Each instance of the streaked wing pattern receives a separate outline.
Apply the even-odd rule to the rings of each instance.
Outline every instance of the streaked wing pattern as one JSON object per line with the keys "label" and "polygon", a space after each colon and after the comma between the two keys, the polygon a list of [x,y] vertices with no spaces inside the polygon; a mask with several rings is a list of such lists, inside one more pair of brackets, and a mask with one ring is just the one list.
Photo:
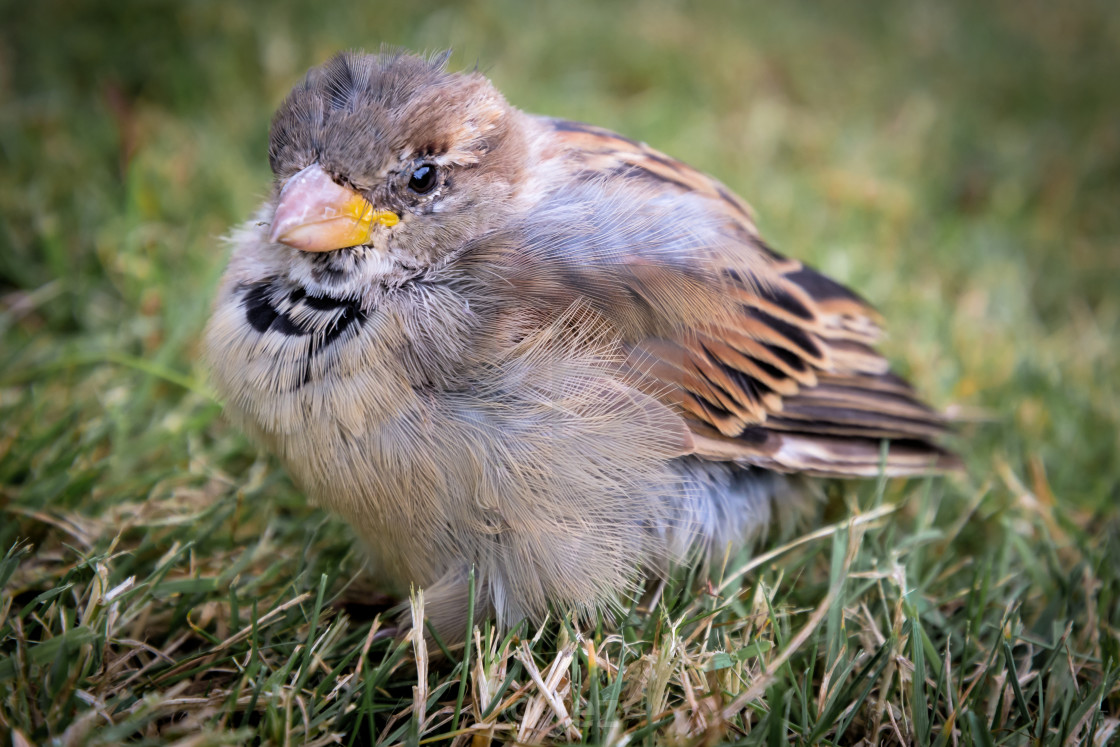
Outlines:
{"label": "streaked wing pattern", "polygon": [[[722,291],[737,313],[672,335],[627,340],[630,367],[645,376],[649,390],[682,413],[693,432],[697,455],[713,459],[729,459],[782,471],[837,476],[872,476],[885,466],[887,474],[915,474],[956,468],[959,460],[936,443],[948,430],[943,417],[918,400],[910,385],[890,371],[887,361],[873,348],[880,335],[879,316],[860,296],[802,263],[777,254],[760,238],[747,205],[717,181],[644,145],[597,127],[559,120],[543,120],[552,129],[555,145],[549,156],[560,159],[573,179],[607,174],[633,181],[657,182],[659,188],[708,197],[711,218],[742,246],[739,255],[711,254],[729,266],[715,268],[725,281]],[[890,441],[884,463],[882,441]]]}

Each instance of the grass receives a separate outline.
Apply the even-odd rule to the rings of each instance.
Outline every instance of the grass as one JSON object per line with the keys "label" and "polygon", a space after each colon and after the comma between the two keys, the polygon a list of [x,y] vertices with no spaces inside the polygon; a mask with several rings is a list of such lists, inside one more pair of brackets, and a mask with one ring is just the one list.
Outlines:
{"label": "grass", "polygon": [[[362,5],[143,2],[0,4],[0,625],[0,738],[20,744],[345,744],[579,740],[598,743],[1106,744],[1120,732],[1120,343],[1120,129],[1120,15],[1107,2],[884,4],[509,3]],[[386,605],[343,523],[308,506],[277,466],[223,421],[198,362],[198,339],[227,250],[218,237],[249,214],[269,187],[265,147],[270,112],[305,69],[338,49],[384,42],[425,50],[455,46],[454,66],[480,64],[517,106],[610,126],[712,172],[752,202],[770,242],[862,290],[891,320],[886,352],[930,399],[956,416],[968,474],[949,480],[829,483],[813,517],[726,564],[710,582],[679,571],[651,611],[635,603],[619,625],[580,629],[560,615],[541,629],[475,630],[470,657],[437,664],[411,642],[394,643],[377,611]]]}

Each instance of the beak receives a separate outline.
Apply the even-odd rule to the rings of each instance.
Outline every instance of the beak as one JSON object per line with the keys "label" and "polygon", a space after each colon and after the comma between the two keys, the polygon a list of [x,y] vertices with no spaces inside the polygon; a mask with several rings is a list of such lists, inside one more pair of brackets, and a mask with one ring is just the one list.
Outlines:
{"label": "beak", "polygon": [[292,176],[282,190],[273,218],[269,240],[286,244],[300,250],[310,252],[325,252],[362,244],[368,241],[373,225],[392,226],[399,222],[399,215],[389,210],[377,210],[357,192],[338,184],[316,163]]}

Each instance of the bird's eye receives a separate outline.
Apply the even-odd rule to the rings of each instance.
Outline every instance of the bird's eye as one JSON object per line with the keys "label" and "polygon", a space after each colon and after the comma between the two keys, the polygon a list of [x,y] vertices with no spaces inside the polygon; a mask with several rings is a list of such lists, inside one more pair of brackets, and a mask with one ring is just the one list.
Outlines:
{"label": "bird's eye", "polygon": [[422,164],[412,172],[408,185],[410,189],[418,194],[426,194],[432,190],[435,186],[437,181],[437,174],[436,167],[430,164]]}

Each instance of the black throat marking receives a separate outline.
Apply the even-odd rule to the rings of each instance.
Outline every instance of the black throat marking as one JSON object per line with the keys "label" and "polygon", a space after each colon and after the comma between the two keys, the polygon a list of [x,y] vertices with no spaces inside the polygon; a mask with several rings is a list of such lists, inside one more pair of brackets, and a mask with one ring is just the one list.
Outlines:
{"label": "black throat marking", "polygon": [[[307,357],[313,358],[339,339],[352,326],[356,324],[360,328],[369,318],[356,299],[340,299],[328,296],[308,295],[304,288],[296,287],[286,291],[272,280],[242,286],[245,291],[242,300],[246,320],[253,329],[262,334],[270,332],[293,337],[313,336]],[[305,310],[294,314],[302,306]]]}

